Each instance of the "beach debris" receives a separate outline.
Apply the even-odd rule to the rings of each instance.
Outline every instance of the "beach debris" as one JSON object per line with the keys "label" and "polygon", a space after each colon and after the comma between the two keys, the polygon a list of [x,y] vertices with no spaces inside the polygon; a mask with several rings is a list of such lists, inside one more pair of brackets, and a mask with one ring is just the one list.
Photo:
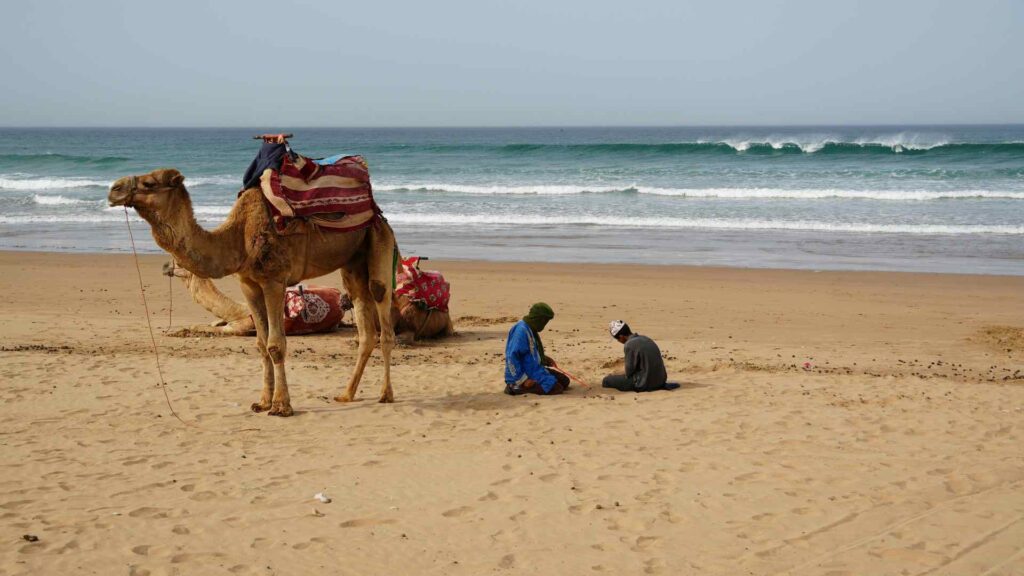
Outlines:
{"label": "beach debris", "polygon": [[312,515],[316,517],[323,517],[326,515],[315,508],[316,507],[312,508]]}
{"label": "beach debris", "polygon": [[39,540],[38,536],[31,534],[25,534],[21,537],[26,541],[31,542],[38,542]]}
{"label": "beach debris", "polygon": [[802,368],[805,370],[811,370],[812,366],[811,362],[807,361],[805,361],[804,363],[803,361]]}
{"label": "beach debris", "polygon": [[314,495],[314,499],[326,504],[332,502],[332,499],[325,494],[325,492],[319,492]]}

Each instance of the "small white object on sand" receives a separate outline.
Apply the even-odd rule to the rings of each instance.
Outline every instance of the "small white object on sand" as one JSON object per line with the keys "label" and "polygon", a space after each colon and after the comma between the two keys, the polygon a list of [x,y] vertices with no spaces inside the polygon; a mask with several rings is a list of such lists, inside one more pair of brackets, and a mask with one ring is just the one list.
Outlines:
{"label": "small white object on sand", "polygon": [[329,503],[332,501],[324,492],[320,492],[316,494],[313,497],[323,503]]}

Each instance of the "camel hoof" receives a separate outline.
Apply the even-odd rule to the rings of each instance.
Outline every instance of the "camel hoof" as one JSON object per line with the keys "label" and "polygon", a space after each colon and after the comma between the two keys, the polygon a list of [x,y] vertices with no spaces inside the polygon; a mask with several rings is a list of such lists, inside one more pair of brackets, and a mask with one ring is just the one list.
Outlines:
{"label": "camel hoof", "polygon": [[378,402],[381,403],[393,403],[394,399],[393,394],[387,394],[382,396],[381,396]]}
{"label": "camel hoof", "polygon": [[293,411],[290,405],[284,405],[282,406],[274,406],[268,413],[268,415],[273,416],[289,417],[293,415]]}
{"label": "camel hoof", "polygon": [[341,403],[348,403],[352,401],[352,398],[347,395],[341,395],[334,397],[334,401]]}
{"label": "camel hoof", "polygon": [[253,403],[250,408],[253,412],[257,413],[262,412],[268,410],[271,406],[258,403]]}

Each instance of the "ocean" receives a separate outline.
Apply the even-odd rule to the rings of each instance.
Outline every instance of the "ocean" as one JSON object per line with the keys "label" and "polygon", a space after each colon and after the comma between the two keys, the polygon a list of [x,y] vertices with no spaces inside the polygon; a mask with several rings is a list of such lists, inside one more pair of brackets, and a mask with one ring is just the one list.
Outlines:
{"label": "ocean", "polygon": [[[364,155],[370,165],[376,199],[396,231],[403,253],[440,258],[565,262],[611,262],[813,269],[884,270],[1024,275],[1024,126],[982,126],[570,128],[291,129],[293,150],[313,158],[343,153]],[[106,206],[107,187],[118,177],[168,166],[185,174],[200,223],[211,228],[223,220],[240,189],[242,175],[259,146],[251,137],[265,129],[5,129],[0,129],[0,250],[123,252],[130,250],[123,212]],[[136,242],[142,251],[158,251],[144,223],[134,216]]]}

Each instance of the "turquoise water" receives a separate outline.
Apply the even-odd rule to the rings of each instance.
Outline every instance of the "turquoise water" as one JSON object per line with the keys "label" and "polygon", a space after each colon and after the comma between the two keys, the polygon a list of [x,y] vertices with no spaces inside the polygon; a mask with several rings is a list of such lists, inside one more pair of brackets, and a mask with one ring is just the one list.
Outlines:
{"label": "turquoise water", "polygon": [[[439,258],[705,264],[732,266],[900,270],[1024,274],[1024,126],[671,128],[294,129],[293,148],[314,158],[342,152],[363,154],[371,166],[376,198],[397,232],[404,251]],[[0,129],[0,249],[124,251],[128,246],[122,211],[105,207],[106,188],[119,176],[171,165],[184,173],[201,223],[212,227],[222,220],[240,187],[241,176],[257,148],[253,129]],[[157,250],[143,233],[145,250]]]}

